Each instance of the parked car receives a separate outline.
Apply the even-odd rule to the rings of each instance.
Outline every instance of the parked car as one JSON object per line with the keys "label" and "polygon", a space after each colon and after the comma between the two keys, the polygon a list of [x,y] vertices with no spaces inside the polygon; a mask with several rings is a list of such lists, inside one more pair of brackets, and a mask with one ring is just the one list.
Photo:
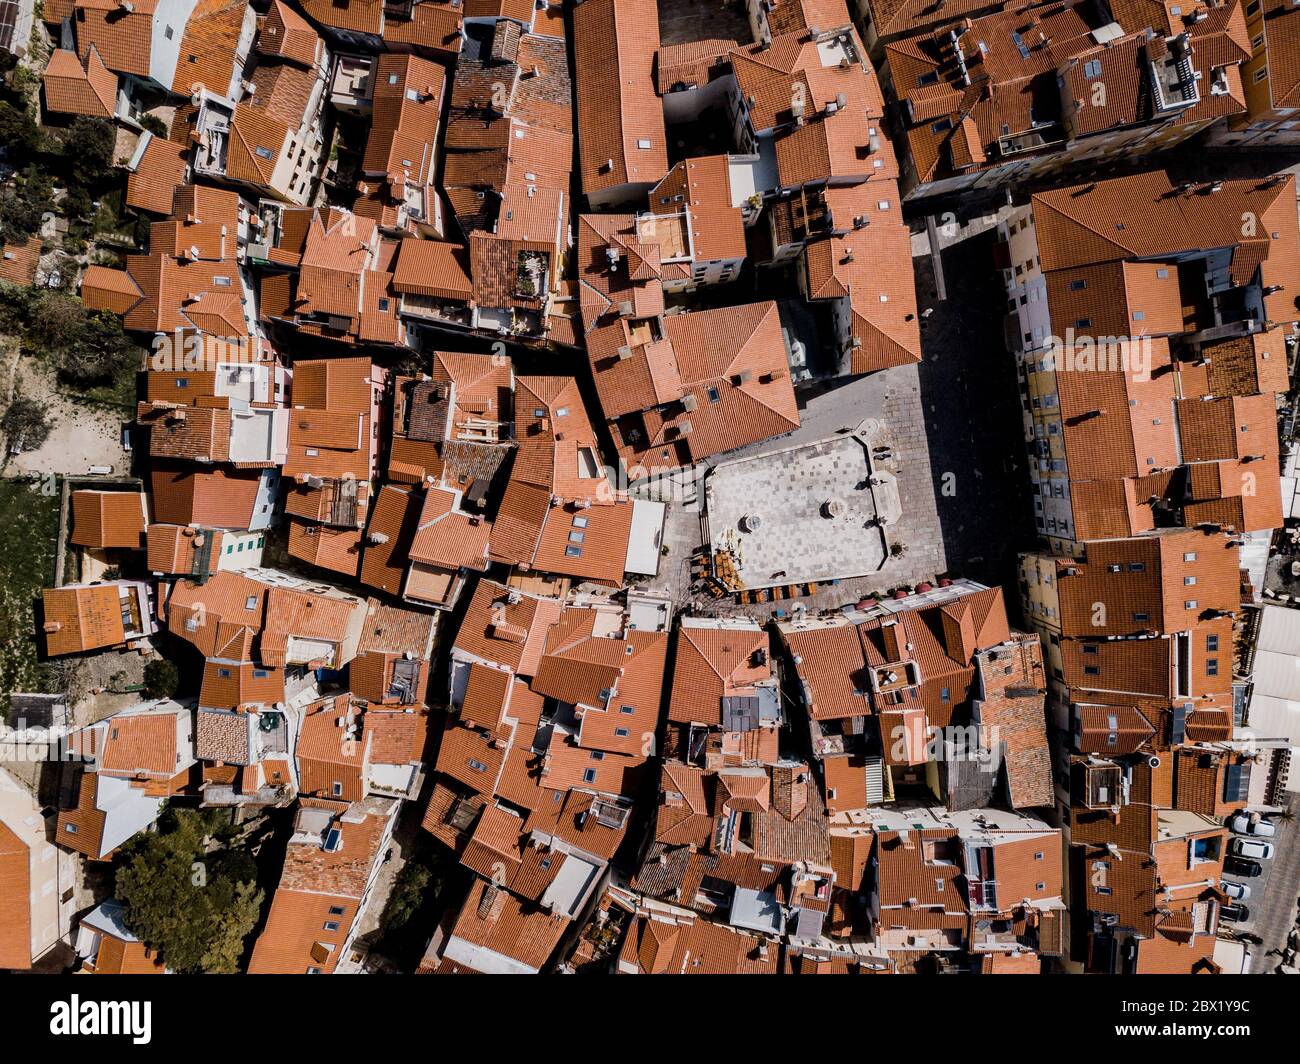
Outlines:
{"label": "parked car", "polygon": [[1262,838],[1272,838],[1276,836],[1276,826],[1273,822],[1262,819],[1252,825],[1248,814],[1242,813],[1233,817],[1229,823],[1230,830],[1235,833]]}
{"label": "parked car", "polygon": [[1223,892],[1231,899],[1238,901],[1243,901],[1249,899],[1251,895],[1251,888],[1249,885],[1227,880],[1221,880],[1220,886]]}
{"label": "parked car", "polygon": [[1258,840],[1239,837],[1235,837],[1231,840],[1229,849],[1232,854],[1239,857],[1261,860],[1270,860],[1274,855],[1274,847],[1272,843]]}
{"label": "parked car", "polygon": [[1222,906],[1220,910],[1220,915],[1223,920],[1235,923],[1246,922],[1250,917],[1250,910],[1246,905],[1239,903],[1230,903]]}
{"label": "parked car", "polygon": [[1225,861],[1225,871],[1229,874],[1249,878],[1259,877],[1263,872],[1263,867],[1258,861],[1236,856],[1229,856]]}

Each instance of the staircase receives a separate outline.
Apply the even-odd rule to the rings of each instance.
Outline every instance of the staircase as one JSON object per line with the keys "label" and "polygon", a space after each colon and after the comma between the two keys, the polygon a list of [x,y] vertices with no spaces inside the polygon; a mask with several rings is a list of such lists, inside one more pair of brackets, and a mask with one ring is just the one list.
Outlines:
{"label": "staircase", "polygon": [[882,757],[867,757],[866,762],[866,799],[868,804],[874,804],[883,802],[885,797],[884,780],[884,767]]}

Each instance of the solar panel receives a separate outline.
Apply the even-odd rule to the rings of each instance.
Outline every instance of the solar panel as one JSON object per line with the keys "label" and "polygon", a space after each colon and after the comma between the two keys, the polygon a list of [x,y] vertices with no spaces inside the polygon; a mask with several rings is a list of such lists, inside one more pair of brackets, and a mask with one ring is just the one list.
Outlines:
{"label": "solar panel", "polygon": [[1187,705],[1176,705],[1173,709],[1173,713],[1171,729],[1171,744],[1180,745],[1185,739],[1185,729],[1187,710]]}
{"label": "solar panel", "polygon": [[12,51],[14,43],[13,39],[19,11],[19,5],[17,0],[0,0],[0,48]]}
{"label": "solar panel", "polygon": [[747,732],[757,727],[759,722],[759,702],[756,696],[726,696],[721,701],[723,730],[737,732]]}

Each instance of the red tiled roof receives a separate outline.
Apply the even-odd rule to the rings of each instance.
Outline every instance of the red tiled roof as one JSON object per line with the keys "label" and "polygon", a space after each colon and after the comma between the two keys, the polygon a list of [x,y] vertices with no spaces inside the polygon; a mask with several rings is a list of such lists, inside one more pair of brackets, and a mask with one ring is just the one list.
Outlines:
{"label": "red tiled roof", "polygon": [[582,188],[589,196],[616,185],[658,182],[668,171],[666,137],[662,107],[655,92],[654,62],[660,41],[656,7],[632,0],[588,0],[573,11],[573,25]]}
{"label": "red tiled roof", "polygon": [[61,49],[54,51],[42,76],[46,107],[50,112],[111,119],[116,114],[118,77],[105,67],[97,48],[92,44],[88,51],[85,67],[73,51]]}

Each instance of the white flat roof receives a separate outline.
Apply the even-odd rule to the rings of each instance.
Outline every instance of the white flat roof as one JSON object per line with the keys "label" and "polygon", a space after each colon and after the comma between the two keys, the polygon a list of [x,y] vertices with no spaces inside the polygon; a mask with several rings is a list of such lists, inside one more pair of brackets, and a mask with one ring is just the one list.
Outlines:
{"label": "white flat roof", "polygon": [[630,530],[624,572],[636,575],[656,576],[658,571],[666,507],[665,503],[636,499],[633,502],[633,516]]}
{"label": "white flat roof", "polygon": [[1294,746],[1300,746],[1300,610],[1266,604],[1262,608],[1253,673],[1254,685],[1249,712],[1248,726],[1255,735],[1264,738],[1285,738]]}

